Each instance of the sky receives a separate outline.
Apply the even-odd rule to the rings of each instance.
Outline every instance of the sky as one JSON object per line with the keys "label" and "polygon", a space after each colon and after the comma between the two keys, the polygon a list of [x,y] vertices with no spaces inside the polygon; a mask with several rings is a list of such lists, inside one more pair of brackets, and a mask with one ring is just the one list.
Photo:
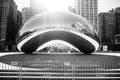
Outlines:
{"label": "sky", "polygon": [[[112,9],[113,8],[120,7],[120,0],[98,0],[98,12],[106,12]],[[52,1],[48,0],[40,0],[44,3],[47,3],[44,5],[48,5],[46,6],[50,8],[56,8],[50,5],[52,5],[56,3],[56,5],[54,5],[58,7],[55,7],[64,11],[65,10],[66,10],[68,5],[72,5],[72,4],[74,0],[50,0]],[[18,5],[18,9],[21,10],[21,8],[25,7],[29,5],[29,0],[15,0],[16,4]]]}

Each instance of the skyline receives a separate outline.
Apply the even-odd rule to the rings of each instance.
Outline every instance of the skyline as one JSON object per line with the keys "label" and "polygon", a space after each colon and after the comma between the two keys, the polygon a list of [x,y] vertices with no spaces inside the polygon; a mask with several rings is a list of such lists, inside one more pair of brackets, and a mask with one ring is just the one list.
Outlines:
{"label": "skyline", "polygon": [[[98,0],[98,11],[100,13],[100,12],[107,12],[113,8],[120,7],[120,0]],[[18,5],[18,8],[21,11],[21,10],[23,7],[28,7],[29,6],[29,0],[15,0],[16,4]],[[62,4],[62,7],[63,9],[66,10],[68,5],[72,5],[73,6],[71,3],[72,3],[74,0],[60,0],[61,2],[60,4]],[[41,0],[41,1],[48,2],[46,0]],[[62,4],[62,2],[65,2]],[[65,3],[67,4],[66,6]],[[109,5],[108,2],[109,2]],[[69,2],[67,3],[67,2]],[[55,1],[55,0],[54,0]],[[65,1],[66,1],[66,2]],[[59,8],[59,7],[58,8]]]}

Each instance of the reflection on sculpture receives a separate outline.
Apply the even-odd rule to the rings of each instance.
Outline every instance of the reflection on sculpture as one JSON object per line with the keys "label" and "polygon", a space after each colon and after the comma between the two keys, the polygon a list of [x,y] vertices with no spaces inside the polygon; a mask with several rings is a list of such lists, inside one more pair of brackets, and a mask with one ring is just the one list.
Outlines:
{"label": "reflection on sculpture", "polygon": [[97,41],[97,33],[93,27],[93,26],[90,25],[87,20],[79,16],[79,15],[67,12],[45,12],[40,14],[39,14],[33,17],[27,22],[24,25],[20,30],[19,33],[19,37],[17,46],[20,51],[28,53],[36,52],[43,48],[44,48],[49,45],[53,43],[54,42],[59,41],[64,43],[86,54],[89,54],[97,50],[99,46],[98,42]]}

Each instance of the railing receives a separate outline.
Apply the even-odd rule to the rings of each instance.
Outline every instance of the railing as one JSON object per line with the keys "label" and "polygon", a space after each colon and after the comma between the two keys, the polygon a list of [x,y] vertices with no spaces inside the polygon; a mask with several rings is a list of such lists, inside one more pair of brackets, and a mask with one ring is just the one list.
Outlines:
{"label": "railing", "polygon": [[59,79],[58,80],[90,80],[120,80],[120,63],[118,62],[89,62],[73,61],[47,61],[43,60],[39,62],[12,62],[7,64],[1,63],[0,64],[0,78],[6,80],[14,80],[12,79],[19,80],[34,80],[38,79],[51,80],[55,79],[55,80]]}

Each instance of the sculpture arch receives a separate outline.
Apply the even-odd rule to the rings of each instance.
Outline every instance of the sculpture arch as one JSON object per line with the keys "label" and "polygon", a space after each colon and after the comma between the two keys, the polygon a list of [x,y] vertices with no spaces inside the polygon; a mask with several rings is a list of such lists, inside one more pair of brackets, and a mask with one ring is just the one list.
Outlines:
{"label": "sculpture arch", "polygon": [[59,40],[64,41],[72,45],[82,52],[86,54],[89,54],[97,50],[99,46],[98,42],[97,41],[97,34],[94,28],[89,24],[87,20],[83,18],[78,15],[72,13],[66,12],[45,12],[43,13],[42,13],[33,17],[27,22],[24,25],[20,30],[19,33],[19,37],[17,46],[20,51],[28,53],[35,52],[37,51],[37,49],[46,43],[47,43],[53,40]]}

